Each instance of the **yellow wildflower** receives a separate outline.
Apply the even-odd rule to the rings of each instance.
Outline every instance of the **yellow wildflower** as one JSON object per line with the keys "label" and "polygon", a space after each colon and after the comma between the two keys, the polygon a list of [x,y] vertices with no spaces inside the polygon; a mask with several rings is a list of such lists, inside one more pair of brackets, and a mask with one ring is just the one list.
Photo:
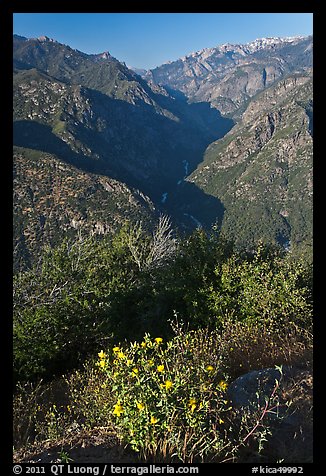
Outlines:
{"label": "yellow wildflower", "polygon": [[101,368],[105,368],[106,366],[106,361],[104,360],[100,360],[99,365]]}
{"label": "yellow wildflower", "polygon": [[224,422],[225,421],[220,418],[219,420],[219,424],[223,424]]}
{"label": "yellow wildflower", "polygon": [[113,352],[117,352],[116,353],[120,351],[120,348],[116,346],[116,347],[113,348]]}
{"label": "yellow wildflower", "polygon": [[101,350],[98,354],[98,356],[101,360],[105,359],[107,354]]}
{"label": "yellow wildflower", "polygon": [[119,351],[117,355],[119,356],[117,357],[121,359],[125,358],[125,354],[123,352]]}
{"label": "yellow wildflower", "polygon": [[165,387],[166,390],[168,390],[173,386],[173,382],[169,380],[166,380],[164,384],[160,385],[163,387]]}
{"label": "yellow wildflower", "polygon": [[219,388],[223,391],[225,391],[228,386],[227,382],[226,382],[223,380],[221,380],[218,385]]}
{"label": "yellow wildflower", "polygon": [[119,418],[121,415],[122,412],[123,414],[124,408],[123,410],[123,406],[120,401],[119,399],[118,401],[114,406],[113,414],[118,416]]}
{"label": "yellow wildflower", "polygon": [[151,366],[155,365],[154,364],[154,362],[151,358],[149,361],[148,359],[148,364]]}
{"label": "yellow wildflower", "polygon": [[141,342],[141,347],[144,348],[147,346],[146,342]]}
{"label": "yellow wildflower", "polygon": [[164,365],[158,365],[157,367],[157,371],[162,373],[163,371],[164,373]]}
{"label": "yellow wildflower", "polygon": [[210,372],[214,370],[214,367],[210,365],[209,364],[206,368],[206,370]]}
{"label": "yellow wildflower", "polygon": [[136,403],[136,404],[139,411],[142,411],[145,407],[145,405],[143,403],[139,402]]}
{"label": "yellow wildflower", "polygon": [[158,421],[158,419],[152,415],[150,421],[151,424],[155,425]]}
{"label": "yellow wildflower", "polygon": [[155,338],[155,342],[158,344],[162,343],[163,341],[164,340],[160,337],[156,337],[158,338]]}
{"label": "yellow wildflower", "polygon": [[140,372],[139,371],[137,368],[133,368],[132,371],[133,374],[136,375]]}
{"label": "yellow wildflower", "polygon": [[189,401],[188,405],[190,408],[191,412],[195,412],[194,411],[197,406],[197,402],[196,399],[192,398]]}

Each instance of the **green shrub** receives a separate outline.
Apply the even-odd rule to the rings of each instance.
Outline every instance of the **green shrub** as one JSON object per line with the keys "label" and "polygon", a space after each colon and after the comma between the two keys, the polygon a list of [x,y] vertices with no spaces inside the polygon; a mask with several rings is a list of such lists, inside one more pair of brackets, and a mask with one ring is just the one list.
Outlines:
{"label": "green shrub", "polygon": [[127,223],[113,236],[109,235],[100,240],[94,237],[82,237],[80,234],[76,240],[65,240],[55,248],[46,249],[39,264],[31,270],[15,275],[14,282],[14,369],[16,379],[25,379],[52,375],[82,363],[94,350],[97,346],[106,343],[112,334],[118,339],[142,336],[147,324],[144,320],[145,310],[149,302],[153,302],[152,270],[163,266],[174,252],[174,241],[171,232],[169,220],[163,217],[159,221],[157,227],[150,236],[140,225],[131,226]]}
{"label": "green shrub", "polygon": [[214,271],[216,278],[209,287],[202,288],[200,292],[208,303],[209,311],[207,325],[215,321],[215,325],[221,327],[229,316],[238,321],[250,321],[263,323],[270,326],[275,325],[279,331],[286,331],[293,323],[301,328],[311,328],[312,312],[312,298],[305,266],[299,262],[294,263],[287,259],[276,254],[268,255],[263,247],[259,247],[251,258],[241,258],[234,254],[226,261],[217,265]]}
{"label": "green shrub", "polygon": [[147,334],[141,343],[133,343],[125,348],[115,346],[108,356],[103,350],[99,354],[98,367],[107,375],[107,384],[111,390],[114,403],[111,409],[111,418],[115,420],[116,430],[123,441],[128,443],[144,457],[153,457],[176,454],[177,459],[182,461],[201,460],[206,456],[216,454],[220,457],[225,454],[228,446],[224,437],[224,423],[231,408],[224,394],[228,384],[217,357],[209,353],[197,353],[198,337],[190,333],[186,338],[178,336],[166,343],[160,337],[153,339]]}
{"label": "green shrub", "polygon": [[126,288],[133,275],[131,267],[123,255],[124,251],[115,242],[111,248],[93,238],[87,238],[71,242],[67,240],[55,249],[49,249],[45,252],[41,264],[30,271],[17,275],[14,280],[14,325],[13,329],[14,345],[14,363],[15,377],[20,379],[33,378],[37,376],[50,376],[54,373],[77,365],[85,359],[99,343],[110,336],[113,325],[109,318],[108,308],[116,299],[117,294]]}
{"label": "green shrub", "polygon": [[198,229],[190,237],[174,239],[168,220],[161,219],[152,235],[141,227],[125,224],[117,234],[99,239],[79,236],[75,241],[66,240],[58,247],[46,250],[39,265],[31,270],[16,275],[14,279],[14,371],[16,381],[50,376],[81,364],[100,346],[107,346],[112,337],[116,341],[141,339],[145,332],[158,333],[167,339],[172,336],[169,322],[176,315],[192,329],[208,328],[220,329],[229,318],[238,321],[257,321],[275,325],[278,330],[287,329],[292,323],[300,327],[310,328],[312,308],[311,287],[305,267],[298,261],[292,261],[262,247],[251,254],[241,254],[233,250],[232,245],[214,230],[210,234]]}

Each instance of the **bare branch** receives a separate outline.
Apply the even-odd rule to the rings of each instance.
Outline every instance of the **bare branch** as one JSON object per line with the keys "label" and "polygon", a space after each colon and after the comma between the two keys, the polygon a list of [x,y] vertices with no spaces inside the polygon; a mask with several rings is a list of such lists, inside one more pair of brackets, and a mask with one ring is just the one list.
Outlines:
{"label": "bare branch", "polygon": [[161,215],[157,226],[153,233],[152,238],[151,245],[147,259],[147,267],[151,268],[155,266],[155,267],[160,266],[167,262],[170,258],[174,256],[176,249],[176,240],[173,236],[173,231],[170,219],[167,215]]}

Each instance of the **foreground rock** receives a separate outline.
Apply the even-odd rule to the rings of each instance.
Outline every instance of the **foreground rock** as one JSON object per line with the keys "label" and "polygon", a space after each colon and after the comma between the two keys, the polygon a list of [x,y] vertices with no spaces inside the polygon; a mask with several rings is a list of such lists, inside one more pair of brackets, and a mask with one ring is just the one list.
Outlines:
{"label": "foreground rock", "polygon": [[[250,461],[255,461],[261,459],[270,462],[278,462],[295,463],[312,462],[313,455],[312,416],[312,388],[313,380],[311,371],[296,368],[284,367],[282,371],[272,368],[252,371],[236,379],[230,386],[228,390],[228,396],[234,408],[238,410],[243,416],[246,411],[252,414],[258,410],[257,420],[262,417],[258,430],[266,427],[270,430],[270,434],[265,435],[266,439],[262,451],[258,452],[259,443],[253,436],[248,442],[250,449]],[[273,409],[277,400],[272,397],[277,394],[279,405]],[[253,452],[252,445],[257,446],[257,451]]]}

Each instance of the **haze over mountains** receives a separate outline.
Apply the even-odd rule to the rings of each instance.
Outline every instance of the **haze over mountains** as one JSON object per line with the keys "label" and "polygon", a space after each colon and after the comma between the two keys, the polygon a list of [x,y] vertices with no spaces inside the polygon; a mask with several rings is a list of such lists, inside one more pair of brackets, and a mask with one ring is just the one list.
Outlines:
{"label": "haze over mountains", "polygon": [[14,182],[15,260],[17,269],[29,266],[44,243],[53,245],[65,234],[75,234],[79,229],[100,234],[115,230],[125,219],[144,221],[150,228],[160,212],[168,213],[183,231],[199,226],[208,228],[217,221],[241,245],[250,246],[253,241],[261,239],[271,243],[277,242],[294,250],[298,247],[310,248],[312,235],[312,137],[313,133],[312,66],[312,37],[257,40],[247,45],[222,45],[197,52],[139,75],[106,52],[95,55],[88,55],[46,37],[30,39],[14,35]]}

